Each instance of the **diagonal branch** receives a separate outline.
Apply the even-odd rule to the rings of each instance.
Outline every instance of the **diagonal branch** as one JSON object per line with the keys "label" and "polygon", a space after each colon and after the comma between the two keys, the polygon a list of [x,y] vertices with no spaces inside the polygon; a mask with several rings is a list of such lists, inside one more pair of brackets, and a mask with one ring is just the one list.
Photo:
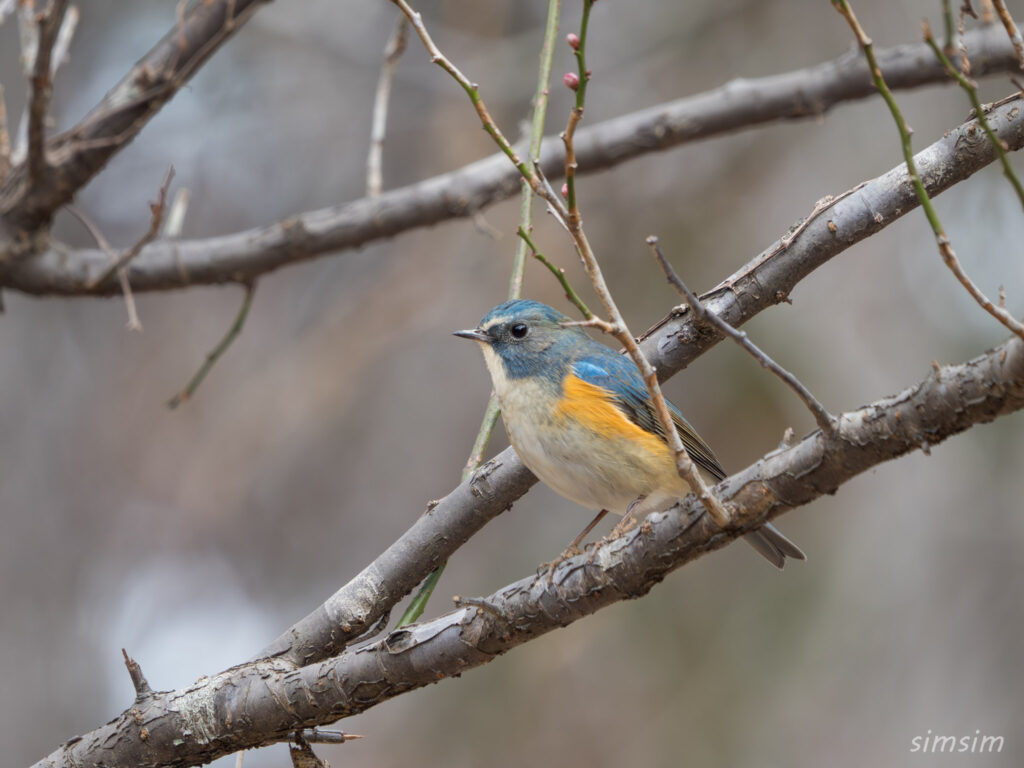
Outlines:
{"label": "diagonal branch", "polygon": [[[459,169],[380,196],[289,217],[272,225],[209,239],[154,243],[147,247],[133,266],[130,277],[135,291],[166,290],[231,281],[234,275],[249,279],[300,261],[359,246],[413,229],[470,215],[519,192],[521,177],[504,154],[497,154]],[[775,120],[817,117],[839,102],[868,97],[875,92],[865,64],[853,51],[830,62],[780,75],[733,82],[713,90],[615,118],[578,131],[574,141],[579,173],[590,173],[616,166],[637,156]],[[0,272],[0,284],[29,293],[82,295],[90,278],[100,269],[105,255],[96,250],[80,250],[68,255],[53,249],[7,275]],[[943,68],[922,42],[875,52],[891,86],[897,89],[949,82]],[[972,51],[975,76],[1007,71],[1017,64],[1012,47],[999,29],[984,28],[965,35]],[[547,138],[540,154],[543,173],[553,179],[564,173],[564,150],[558,137]],[[15,183],[11,180],[0,191],[0,264],[21,246],[12,238],[4,240],[4,192]],[[58,159],[51,150],[51,161],[70,179],[73,158],[63,149]],[[89,130],[94,134],[120,113],[111,113],[108,120]],[[112,154],[111,150],[90,173],[95,173]],[[81,124],[58,141],[86,129]]]}
{"label": "diagonal branch", "polygon": [[733,524],[726,532],[713,526],[694,497],[665,512],[652,515],[630,534],[598,546],[590,558],[583,554],[570,560],[567,577],[551,589],[543,576],[526,577],[485,598],[461,601],[462,607],[429,622],[401,628],[381,639],[321,662],[293,670],[273,659],[239,666],[180,690],[161,693],[135,705],[107,724],[63,746],[33,768],[142,764],[154,767],[193,765],[282,737],[295,730],[324,724],[358,713],[401,694],[482,665],[509,650],[621,600],[642,596],[672,571],[758,527],[779,514],[816,499],[877,464],[939,442],[978,423],[1024,408],[1024,341],[1014,338],[967,363],[938,368],[915,387],[840,416],[837,434],[829,438],[817,430],[797,444],[773,452],[718,486],[722,499],[734,509]]}
{"label": "diagonal branch", "polygon": [[663,253],[657,237],[652,235],[645,239],[668,281],[684,299],[686,306],[693,314],[698,324],[712,324],[722,333],[731,338],[759,362],[761,366],[769,370],[788,386],[805,405],[814,417],[818,426],[826,436],[833,437],[836,427],[833,417],[798,378],[777,363],[748,338],[746,332],[737,330],[717,316],[709,312],[681,279]]}
{"label": "diagonal branch", "polygon": [[11,230],[31,231],[46,225],[54,212],[72,199],[75,193],[106,165],[113,155],[124,148],[217,49],[250,18],[264,0],[205,0],[195,4],[101,101],[72,129],[50,140],[47,147],[51,168],[46,177],[30,185],[26,183],[26,168],[14,169],[0,190],[0,216]]}

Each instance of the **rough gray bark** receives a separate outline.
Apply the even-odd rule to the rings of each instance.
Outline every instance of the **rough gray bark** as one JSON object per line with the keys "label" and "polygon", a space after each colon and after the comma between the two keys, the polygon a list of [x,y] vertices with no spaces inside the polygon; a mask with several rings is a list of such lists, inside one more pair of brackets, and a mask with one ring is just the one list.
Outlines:
{"label": "rough gray bark", "polygon": [[[519,193],[520,177],[504,155],[499,154],[417,184],[338,206],[300,214],[268,226],[212,238],[178,241],[157,241],[147,246],[130,266],[129,278],[134,291],[167,290],[250,279],[278,268],[458,217],[470,216],[489,205]],[[839,102],[871,96],[875,90],[861,57],[854,50],[834,60],[806,69],[763,78],[737,80],[716,89],[579,129],[575,142],[580,174],[606,169],[646,153],[776,120],[818,116]],[[21,265],[0,274],[0,285],[32,294],[111,295],[119,292],[118,284],[109,282],[90,290],[91,281],[107,266],[108,257],[101,249],[67,251],[53,247]],[[926,46],[922,42],[878,51],[879,60],[890,86],[897,89],[950,81]],[[974,75],[1007,71],[1015,66],[1014,49],[999,30],[988,27],[966,33]],[[81,173],[63,156],[93,158],[92,153],[74,153],[75,137],[81,126],[54,140],[55,173],[61,174],[72,191],[103,165],[116,148],[106,145],[102,162],[83,165]],[[0,190],[0,264],[29,245],[4,236],[4,218],[20,221],[24,217],[17,206],[4,215],[4,193]],[[544,141],[541,163],[548,177],[559,178],[564,170],[563,146],[556,136]],[[44,190],[34,216],[56,209],[59,199]],[[100,105],[93,113],[108,114],[113,107]]]}
{"label": "rough gray bark", "polygon": [[517,646],[621,600],[641,596],[668,573],[704,553],[723,546],[783,512],[835,491],[842,483],[879,463],[936,443],[975,424],[1024,408],[1024,341],[1015,338],[967,363],[936,369],[915,387],[840,416],[837,433],[829,439],[817,430],[792,447],[779,449],[721,483],[716,490],[733,511],[735,525],[727,531],[714,527],[692,495],[678,507],[648,517],[644,523],[621,538],[598,545],[591,564],[585,552],[559,567],[553,586],[542,576],[530,576],[429,622],[398,629],[379,640],[318,663],[295,669],[279,660],[263,660],[234,668],[180,690],[143,696],[112,722],[68,743],[37,764],[34,768],[70,768],[83,765],[182,766],[194,765],[286,736],[297,729],[328,723],[360,712],[401,694],[476,667]]}

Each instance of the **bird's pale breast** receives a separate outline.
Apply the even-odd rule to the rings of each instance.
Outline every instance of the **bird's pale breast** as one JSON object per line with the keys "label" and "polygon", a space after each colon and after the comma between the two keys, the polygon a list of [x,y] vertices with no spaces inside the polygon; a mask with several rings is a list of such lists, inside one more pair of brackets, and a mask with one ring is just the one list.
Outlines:
{"label": "bird's pale breast", "polygon": [[671,451],[659,437],[636,425],[615,405],[613,396],[605,390],[570,374],[563,381],[560,389],[555,383],[537,380],[507,381],[498,393],[510,440],[524,462],[540,479],[560,494],[584,506],[622,514],[637,496],[656,494],[674,498],[684,496],[688,488],[676,472]]}

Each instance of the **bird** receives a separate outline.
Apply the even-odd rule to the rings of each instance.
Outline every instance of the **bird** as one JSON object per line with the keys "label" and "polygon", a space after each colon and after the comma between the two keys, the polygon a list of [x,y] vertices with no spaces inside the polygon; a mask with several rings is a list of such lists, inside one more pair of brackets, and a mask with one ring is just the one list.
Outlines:
{"label": "bird", "polygon": [[[678,473],[676,461],[638,368],[631,360],[592,338],[579,324],[552,307],[533,300],[517,299],[498,304],[483,317],[475,329],[455,331],[454,336],[475,340],[481,348],[510,442],[527,468],[558,494],[599,513],[551,566],[551,576],[557,563],[578,552],[577,546],[607,512],[623,515],[623,522],[667,509],[691,492],[689,485]],[[726,477],[726,472],[708,445],[674,405],[666,400],[679,436],[690,457],[706,480],[714,483]],[[805,560],[805,554],[769,522],[743,538],[779,570],[788,557]]]}

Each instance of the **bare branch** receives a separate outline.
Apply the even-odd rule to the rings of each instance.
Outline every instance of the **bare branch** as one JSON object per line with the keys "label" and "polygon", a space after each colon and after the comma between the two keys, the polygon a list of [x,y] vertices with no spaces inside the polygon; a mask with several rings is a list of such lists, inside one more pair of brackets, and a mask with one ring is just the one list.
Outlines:
{"label": "bare branch", "polygon": [[264,0],[206,0],[195,4],[185,15],[78,124],[70,130],[51,139],[47,151],[50,168],[45,180],[26,189],[24,169],[15,169],[0,189],[0,216],[11,230],[32,231],[47,224],[54,211],[66,203],[120,150],[127,145],[170,98],[182,87],[217,48],[245,23],[260,6]]}
{"label": "bare branch", "polygon": [[173,167],[169,167],[160,186],[157,201],[149,204],[151,215],[150,227],[144,235],[133,245],[116,257],[110,265],[87,285],[88,290],[93,291],[127,266],[142,250],[145,246],[154,240],[160,231],[166,205],[167,194],[174,175]]}
{"label": "bare branch", "polygon": [[143,329],[138,313],[133,293],[126,268],[119,268],[117,272],[118,283],[122,293],[128,317],[126,325],[128,330],[141,333]]}
{"label": "bare branch", "polygon": [[51,0],[47,10],[39,14],[36,21],[38,34],[32,66],[31,91],[29,99],[27,136],[28,140],[27,161],[29,183],[34,186],[42,181],[46,166],[44,141],[45,137],[45,123],[52,92],[51,56],[68,6],[68,0]]}
{"label": "bare branch", "polygon": [[1024,70],[1024,41],[1005,4],[1005,0],[992,0],[992,3],[1005,30],[1017,54],[1020,68]]}
{"label": "bare branch", "polygon": [[523,161],[494,121],[480,95],[478,86],[467,78],[436,46],[423,22],[421,14],[413,10],[406,0],[391,0],[408,19],[417,33],[430,56],[431,62],[437,64],[459,83],[471,101],[486,132],[487,132],[535,193],[544,198],[545,193],[530,165]]}
{"label": "bare branch", "polygon": [[174,239],[180,237],[190,202],[191,194],[188,188],[178,187],[165,219],[161,234],[163,238]]}
{"label": "bare branch", "polygon": [[366,196],[372,198],[380,195],[382,188],[382,163],[383,145],[386,133],[387,116],[392,82],[398,62],[406,47],[408,34],[408,19],[400,14],[397,18],[395,26],[385,47],[384,59],[378,81],[373,110],[370,148],[367,160],[367,181]]}
{"label": "bare branch", "polygon": [[142,700],[152,695],[152,691],[143,673],[139,664],[127,654],[126,650],[122,647],[122,652],[125,664],[136,692],[136,702]]}
{"label": "bare branch", "polygon": [[2,83],[0,85],[0,185],[2,185],[6,177],[11,165],[11,147],[10,134],[8,129],[6,108]]}
{"label": "bare branch", "polygon": [[[519,191],[521,177],[501,153],[455,171],[371,198],[294,216],[276,224],[209,239],[152,243],[133,264],[130,277],[135,291],[162,290],[232,281],[237,276],[250,279],[281,267],[457,217],[468,216]],[[580,129],[574,141],[579,174],[612,167],[633,157],[745,125],[743,118],[761,122],[800,112],[808,115],[806,99],[851,98],[873,90],[864,65],[847,65],[843,60],[795,73],[741,83]],[[68,255],[54,250],[0,273],[0,283],[32,294],[85,294],[85,286],[106,263],[104,253],[86,250]],[[919,75],[935,69],[935,78],[923,82],[950,82],[924,43],[876,53],[883,69],[895,72],[903,84],[920,84]],[[999,50],[1007,67],[1015,64],[1014,52],[999,29],[993,42],[975,30],[968,33],[975,55],[975,71],[990,71],[995,61],[993,50]],[[1012,149],[1020,148],[1019,129],[1024,117],[1016,107],[1008,106],[988,115],[990,121],[1004,123],[997,133]],[[545,140],[540,164],[545,174],[559,176],[564,172],[564,150],[558,137]],[[956,133],[965,147],[948,146],[949,155],[973,156],[976,139],[970,123]],[[939,189],[947,188],[949,161],[933,178]],[[847,80],[847,71],[868,79],[866,84]],[[4,261],[3,229],[0,221],[0,264]],[[98,288],[102,294],[116,293],[116,285]],[[749,89],[764,88],[755,98]],[[12,243],[7,249],[14,253],[18,246]]]}
{"label": "bare branch", "polygon": [[[195,764],[284,737],[298,729],[323,724],[358,713],[398,695],[489,662],[504,652],[621,600],[641,596],[672,571],[762,525],[771,518],[835,490],[851,478],[879,464],[1024,407],[1024,342],[1015,338],[967,363],[939,368],[911,389],[840,416],[838,433],[831,439],[818,430],[791,447],[777,450],[723,482],[723,497],[734,508],[733,526],[725,532],[712,526],[695,499],[648,517],[636,531],[569,560],[566,577],[552,589],[542,576],[530,576],[429,622],[401,628],[368,645],[295,669],[275,659],[253,662],[201,680],[186,689],[156,694],[142,708],[136,706],[37,763],[35,768],[69,768],[80,765],[146,764],[152,766]],[[140,738],[139,717],[146,725],[147,739]],[[441,537],[449,530],[441,527],[434,532]]]}

